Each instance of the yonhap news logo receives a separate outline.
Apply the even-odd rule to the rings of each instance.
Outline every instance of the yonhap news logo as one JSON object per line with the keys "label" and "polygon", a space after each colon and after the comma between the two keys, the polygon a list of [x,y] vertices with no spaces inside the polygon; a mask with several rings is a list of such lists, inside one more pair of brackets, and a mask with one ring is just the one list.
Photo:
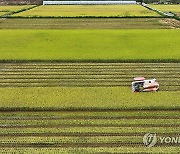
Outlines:
{"label": "yonhap news logo", "polygon": [[147,145],[145,146],[150,147],[154,146],[157,142],[157,138],[156,133],[146,133],[143,138],[143,141],[144,145]]}
{"label": "yonhap news logo", "polygon": [[175,144],[177,145],[178,144],[179,146],[180,142],[180,136],[172,136],[174,137],[170,136],[159,136],[158,138],[156,133],[146,133],[143,138],[143,142],[146,147],[150,147],[149,148],[154,146],[158,143],[159,144],[169,144],[173,145]]}

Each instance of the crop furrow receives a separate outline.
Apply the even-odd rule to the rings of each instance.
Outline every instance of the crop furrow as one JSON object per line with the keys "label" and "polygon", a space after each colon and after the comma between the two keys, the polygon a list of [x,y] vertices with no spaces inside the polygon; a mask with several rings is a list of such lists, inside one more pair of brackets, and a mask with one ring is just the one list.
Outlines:
{"label": "crop furrow", "polygon": [[61,117],[53,116],[47,117],[49,116],[45,117],[23,117],[25,116],[21,117],[16,117],[12,116],[14,117],[0,117],[0,120],[19,120],[23,121],[36,120],[94,120],[98,119],[105,120],[103,119],[108,120],[117,120],[128,119],[126,120],[131,119],[132,120],[141,119],[159,119],[157,120],[162,119],[178,119],[179,121],[180,117],[178,116],[75,116]]}
{"label": "crop furrow", "polygon": [[0,87],[52,87],[64,86],[71,87],[75,86],[76,87],[86,86],[92,87],[105,86],[103,87],[110,86],[130,86],[132,81],[133,77],[138,76],[144,76],[148,78],[155,78],[159,81],[161,90],[179,90],[180,84],[179,78],[180,74],[180,67],[179,63],[62,63],[64,62],[58,63],[37,63],[0,63]]}
{"label": "crop furrow", "polygon": [[180,127],[180,124],[63,124],[57,125],[59,124],[55,125],[51,124],[52,125],[0,125],[0,128],[7,128],[5,129],[12,128],[64,128],[81,127],[113,127],[111,128],[115,127],[119,127],[117,128],[124,127],[128,127],[132,128],[139,127],[143,128],[154,127],[166,127],[164,128],[170,127],[171,129],[171,127],[175,128],[176,127]]}
{"label": "crop furrow", "polygon": [[[97,132],[68,132],[52,133],[25,133],[21,132],[23,133],[7,133],[1,134],[0,132],[0,137],[27,137],[29,136],[34,137],[32,136],[37,137],[60,137],[64,136],[65,138],[65,136],[70,137],[85,137],[102,136],[144,136],[144,134],[148,133],[146,132],[142,132],[138,133],[140,132],[127,133],[123,132],[125,133],[112,133],[104,132],[106,133],[100,132],[101,133]],[[175,132],[171,133],[158,133],[159,136],[180,136],[180,133],[178,132]]]}

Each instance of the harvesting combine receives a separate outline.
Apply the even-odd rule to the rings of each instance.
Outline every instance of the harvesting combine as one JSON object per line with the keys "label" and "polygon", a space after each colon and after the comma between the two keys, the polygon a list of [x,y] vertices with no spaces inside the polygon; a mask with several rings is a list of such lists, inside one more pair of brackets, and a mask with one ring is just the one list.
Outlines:
{"label": "harvesting combine", "polygon": [[157,92],[159,89],[159,83],[155,80],[157,79],[147,79],[147,80],[143,77],[136,77],[132,83],[132,88],[133,92],[148,92],[153,91]]}

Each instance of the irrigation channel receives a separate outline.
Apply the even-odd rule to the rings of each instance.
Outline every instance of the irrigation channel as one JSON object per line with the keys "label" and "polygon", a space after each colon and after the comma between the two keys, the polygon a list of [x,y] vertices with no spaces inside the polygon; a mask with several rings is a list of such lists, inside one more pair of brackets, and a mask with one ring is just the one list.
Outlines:
{"label": "irrigation channel", "polygon": [[56,87],[60,86],[69,87],[80,87],[85,86],[89,87],[108,86],[131,86],[131,83],[134,77],[139,76],[143,76],[146,78],[156,78],[160,85],[160,90],[167,91],[180,91],[180,63],[0,63],[0,87]]}

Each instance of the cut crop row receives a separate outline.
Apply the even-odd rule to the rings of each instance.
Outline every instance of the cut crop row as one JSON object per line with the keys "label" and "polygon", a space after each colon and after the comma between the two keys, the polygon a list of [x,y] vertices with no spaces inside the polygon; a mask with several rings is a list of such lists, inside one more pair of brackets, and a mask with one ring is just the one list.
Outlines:
{"label": "cut crop row", "polygon": [[90,137],[92,133],[98,133],[102,134],[115,133],[110,135],[114,136],[113,135],[119,136],[119,133],[126,135],[124,134],[128,133],[134,133],[134,134],[138,133],[145,134],[148,132],[156,132],[157,134],[162,133],[168,134],[169,133],[179,134],[179,127],[137,127],[95,127],[93,126],[85,127],[81,126],[83,127],[59,127],[45,128],[41,127],[33,128],[23,128],[25,127],[19,128],[0,128],[1,134],[0,132],[0,136],[42,136],[62,136],[62,133],[66,133],[67,135],[72,136],[74,132],[76,135],[77,136],[81,136],[82,133],[86,133],[89,134]]}
{"label": "cut crop row", "polygon": [[161,151],[161,153],[178,153],[179,151],[179,147],[175,146],[176,147],[162,146],[164,147],[155,146],[151,148],[148,148],[143,145],[142,146],[134,147],[102,147],[85,147],[77,148],[69,147],[64,148],[60,147],[52,148],[41,148],[37,147],[25,148],[1,148],[0,151],[2,153],[33,153],[60,153],[58,152],[65,153],[88,153],[86,154],[95,153],[119,153],[119,152],[123,153],[127,153],[142,154],[140,153],[146,154],[153,153],[157,153],[157,151]]}
{"label": "cut crop row", "polygon": [[106,119],[108,118],[104,119],[75,119],[77,118],[71,119],[35,119],[27,120],[15,119],[9,120],[3,119],[5,120],[0,120],[0,128],[23,127],[41,127],[43,124],[43,127],[71,127],[75,126],[82,127],[94,126],[105,127],[133,127],[130,125],[134,125],[134,127],[146,127],[149,125],[151,125],[153,127],[167,127],[173,126],[175,127],[180,125],[180,116],[179,118],[173,119],[166,119],[166,120],[158,118],[159,119],[148,119],[147,117],[145,122],[144,119]]}
{"label": "cut crop row", "polygon": [[0,120],[29,120],[27,119],[33,120],[40,119],[38,120],[49,119],[74,119],[163,119],[170,118],[168,119],[175,118],[180,118],[180,114],[179,110],[170,110],[162,111],[158,110],[156,111],[150,110],[144,111],[138,110],[136,111],[131,110],[115,111],[117,110],[113,111],[88,111],[58,111],[38,112],[29,111],[31,112],[24,111],[8,112],[0,112]]}

